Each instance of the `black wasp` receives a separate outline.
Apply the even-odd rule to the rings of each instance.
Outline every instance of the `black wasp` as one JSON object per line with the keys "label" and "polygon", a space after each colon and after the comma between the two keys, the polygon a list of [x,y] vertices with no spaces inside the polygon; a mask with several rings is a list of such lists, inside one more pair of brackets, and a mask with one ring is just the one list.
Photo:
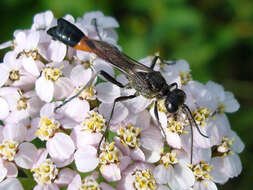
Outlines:
{"label": "black wasp", "polygon": [[[75,49],[94,53],[101,58],[110,63],[127,77],[129,81],[129,84],[125,85],[119,82],[107,73],[104,71],[100,71],[94,75],[88,84],[81,89],[79,93],[64,102],[59,106],[56,109],[64,105],[80,94],[82,90],[88,87],[96,76],[100,75],[110,82],[122,88],[128,87],[135,89],[136,93],[132,95],[117,97],[114,101],[111,113],[107,125],[106,130],[98,146],[98,155],[100,152],[100,146],[108,131],[111,118],[112,118],[116,102],[128,100],[140,95],[150,99],[155,98],[155,104],[154,111],[156,119],[164,137],[166,138],[165,133],[160,123],[158,113],[158,100],[165,99],[165,107],[169,113],[176,114],[181,107],[187,115],[191,128],[193,122],[202,136],[207,137],[201,133],[195,121],[189,108],[185,103],[186,95],[184,91],[178,88],[177,83],[167,84],[166,81],[160,72],[152,70],[159,59],[163,60],[159,56],[155,56],[150,67],[148,67],[138,62],[119,51],[116,47],[101,40],[101,41],[87,38],[83,32],[74,25],[60,17],[57,21],[57,26],[51,28],[46,32],[54,38]],[[97,33],[100,38],[97,27],[95,19],[95,25]],[[192,161],[192,149],[191,151],[191,163]],[[193,140],[192,138],[191,143],[193,148]]]}

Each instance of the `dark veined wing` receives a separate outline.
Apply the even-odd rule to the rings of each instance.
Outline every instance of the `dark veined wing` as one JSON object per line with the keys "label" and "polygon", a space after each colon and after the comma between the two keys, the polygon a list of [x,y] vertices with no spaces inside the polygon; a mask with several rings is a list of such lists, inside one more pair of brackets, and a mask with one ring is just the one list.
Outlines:
{"label": "dark veined wing", "polygon": [[93,50],[94,53],[103,59],[109,62],[115,67],[125,74],[131,77],[132,76],[138,72],[152,72],[152,69],[138,62],[121,52],[115,47],[114,46],[102,41],[92,40],[90,39],[85,41],[89,47]]}

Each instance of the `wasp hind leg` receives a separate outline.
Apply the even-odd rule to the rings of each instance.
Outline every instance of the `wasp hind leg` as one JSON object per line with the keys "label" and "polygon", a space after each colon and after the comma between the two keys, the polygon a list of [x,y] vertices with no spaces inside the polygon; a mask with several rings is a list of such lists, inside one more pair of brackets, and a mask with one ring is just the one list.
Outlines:
{"label": "wasp hind leg", "polygon": [[114,100],[112,109],[110,115],[109,120],[108,120],[106,128],[104,133],[98,145],[97,152],[97,156],[99,156],[100,152],[100,148],[102,143],[105,138],[106,141],[106,137],[107,138],[110,127],[110,122],[113,116],[114,111],[116,103],[119,102],[124,101],[135,98],[137,96],[135,93],[134,95],[124,96],[122,96],[118,97]]}

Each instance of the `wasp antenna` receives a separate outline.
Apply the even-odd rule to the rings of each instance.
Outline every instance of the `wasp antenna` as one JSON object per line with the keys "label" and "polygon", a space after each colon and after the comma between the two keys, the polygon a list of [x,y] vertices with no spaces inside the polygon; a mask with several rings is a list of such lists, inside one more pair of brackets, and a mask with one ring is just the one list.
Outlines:
{"label": "wasp antenna", "polygon": [[203,134],[200,130],[192,114],[190,109],[189,108],[186,104],[183,104],[183,109],[184,107],[186,111],[187,109],[188,114],[189,114],[191,119],[196,127],[200,135],[206,138],[210,138],[208,136]]}
{"label": "wasp antenna", "polygon": [[185,106],[187,105],[183,105],[182,109],[183,107],[183,111],[187,116],[187,118],[190,124],[191,134],[191,151],[190,160],[190,164],[192,164],[193,160],[193,137],[194,139],[193,132],[193,128],[191,120],[191,118],[189,118],[188,110]]}

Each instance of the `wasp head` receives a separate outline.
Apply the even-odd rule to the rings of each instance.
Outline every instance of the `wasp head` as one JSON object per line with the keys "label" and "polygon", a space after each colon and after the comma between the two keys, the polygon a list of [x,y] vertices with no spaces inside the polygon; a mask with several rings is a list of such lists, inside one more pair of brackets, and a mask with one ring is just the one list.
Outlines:
{"label": "wasp head", "polygon": [[165,106],[168,112],[171,113],[176,113],[180,107],[181,106],[184,104],[186,97],[186,95],[184,91],[179,89],[175,89],[171,91],[170,91],[166,98],[165,102]]}

